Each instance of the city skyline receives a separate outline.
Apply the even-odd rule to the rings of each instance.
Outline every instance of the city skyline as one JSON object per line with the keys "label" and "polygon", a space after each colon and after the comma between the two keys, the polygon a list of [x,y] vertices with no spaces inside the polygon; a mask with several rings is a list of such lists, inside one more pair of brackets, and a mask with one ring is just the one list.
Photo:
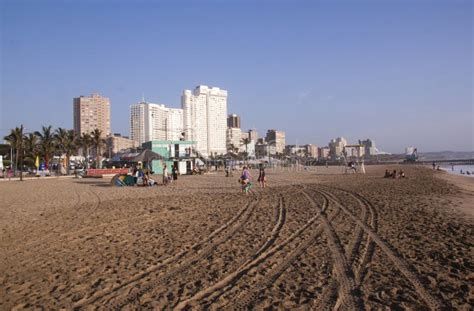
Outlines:
{"label": "city skyline", "polygon": [[[368,138],[375,140],[380,150],[402,154],[406,146],[415,146],[422,151],[473,151],[472,70],[472,3],[461,1],[398,3],[392,1],[382,4],[362,1],[360,5],[349,2],[297,2],[253,3],[233,2],[224,5],[206,1],[197,5],[187,2],[176,4],[164,2],[134,4],[126,1],[115,8],[105,2],[96,4],[85,2],[77,4],[49,1],[39,3],[4,1],[0,4],[2,11],[2,47],[0,133],[3,137],[13,128],[23,123],[28,131],[38,130],[43,125],[72,128],[70,99],[82,94],[98,93],[109,98],[111,103],[111,131],[129,135],[129,105],[139,101],[144,92],[146,101],[163,103],[169,108],[180,108],[180,95],[184,88],[201,84],[216,85],[229,91],[228,112],[242,116],[242,129],[256,128],[261,134],[274,127],[285,132],[287,144],[309,143],[324,147],[331,138],[341,136],[352,142]],[[203,17],[197,25],[187,19],[198,13]],[[30,15],[35,15],[35,27],[31,27]],[[286,22],[280,22],[282,14],[288,15]]]}

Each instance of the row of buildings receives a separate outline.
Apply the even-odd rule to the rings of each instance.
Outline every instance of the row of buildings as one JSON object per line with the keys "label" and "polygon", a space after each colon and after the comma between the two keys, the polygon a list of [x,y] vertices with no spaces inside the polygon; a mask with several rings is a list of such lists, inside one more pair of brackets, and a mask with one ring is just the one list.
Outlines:
{"label": "row of buildings", "polygon": [[110,120],[110,102],[109,98],[96,94],[74,98],[73,104],[74,124],[74,131],[79,134],[88,133],[98,128],[114,153],[124,148],[135,148],[149,141],[192,141],[196,144],[195,148],[205,156],[212,154],[221,154],[226,152],[227,106],[227,91],[200,85],[193,91],[185,90],[181,98],[182,108],[169,108],[162,104],[149,103],[143,100],[130,106],[130,137],[111,133]]}
{"label": "row of buildings", "polygon": [[181,99],[181,108],[170,108],[160,104],[151,103],[144,101],[130,106],[130,127],[131,139],[141,144],[151,141],[183,141],[194,142],[197,151],[206,157],[215,154],[223,154],[227,152],[226,136],[227,124],[227,91],[216,87],[210,87],[203,85],[199,85],[193,91],[184,89]]}
{"label": "row of buildings", "polygon": [[[161,104],[147,102],[143,100],[130,106],[130,137],[111,132],[110,111],[110,102],[109,98],[96,94],[74,98],[73,104],[74,118],[74,131],[79,134],[88,133],[98,128],[107,142],[110,152],[115,153],[122,149],[134,148],[150,141],[183,141],[192,142],[195,150],[205,157],[227,153],[229,151],[243,151],[243,146],[245,141],[246,152],[254,154],[253,147],[257,141],[257,131],[241,132],[240,117],[233,115],[227,116],[227,104],[228,92],[217,87],[211,87],[200,85],[193,90],[184,90],[181,97],[181,108],[171,108]],[[282,153],[284,146],[284,133],[283,140],[277,138],[276,145],[278,150]],[[269,131],[269,137],[276,131]]]}
{"label": "row of buildings", "polygon": [[371,139],[359,140],[357,144],[348,144],[344,138],[340,137],[331,140],[326,148],[310,144],[302,146],[294,145],[286,145],[285,132],[272,129],[268,130],[265,136],[260,138],[256,129],[242,130],[240,116],[233,114],[228,115],[227,107],[228,91],[215,87],[200,85],[193,90],[184,90],[181,96],[181,108],[171,108],[161,104],[147,102],[143,100],[130,106],[130,137],[111,132],[110,109],[110,102],[109,98],[96,94],[74,98],[73,104],[74,118],[74,129],[77,134],[89,133],[96,128],[100,130],[107,143],[109,153],[116,153],[120,150],[139,147],[148,142],[180,142],[192,145],[194,150],[204,157],[229,153],[242,153],[251,158],[258,158],[274,155],[298,155],[318,159],[337,159],[341,157],[362,157],[377,154],[375,144]]}
{"label": "row of buildings", "polygon": [[290,155],[298,155],[318,159],[326,159],[337,160],[341,158],[369,158],[378,154],[379,152],[375,146],[375,142],[370,139],[362,140],[358,140],[358,143],[354,144],[349,144],[346,139],[341,136],[330,141],[327,146],[319,147],[313,144],[300,145],[286,145],[284,153]]}

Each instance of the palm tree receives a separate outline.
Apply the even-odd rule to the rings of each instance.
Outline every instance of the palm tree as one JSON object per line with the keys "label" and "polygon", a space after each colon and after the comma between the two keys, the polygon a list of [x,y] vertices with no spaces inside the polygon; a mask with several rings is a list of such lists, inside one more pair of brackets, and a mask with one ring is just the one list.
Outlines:
{"label": "palm tree", "polygon": [[73,154],[77,152],[77,143],[75,134],[73,130],[69,130],[61,128],[58,128],[55,133],[54,137],[57,145],[62,153],[65,153],[66,157],[67,174],[69,175],[70,158]]}
{"label": "palm tree", "polygon": [[27,165],[31,167],[33,167],[35,162],[36,156],[40,155],[39,154],[38,135],[37,137],[34,133],[30,133],[24,136],[25,160],[29,163]]}
{"label": "palm tree", "polygon": [[245,157],[247,161],[248,153],[248,144],[250,144],[250,142],[251,142],[249,138],[245,138],[241,140],[242,142],[245,146]]}
{"label": "palm tree", "polygon": [[91,132],[92,144],[95,148],[96,152],[96,168],[100,168],[101,166],[100,160],[101,154],[101,147],[105,145],[105,141],[102,137],[102,133],[99,129],[95,129],[95,130]]}
{"label": "palm tree", "polygon": [[229,151],[232,153],[236,153],[237,155],[239,148],[233,144],[230,144],[229,149]]}
{"label": "palm tree", "polygon": [[89,161],[88,163],[90,149],[92,146],[92,138],[90,134],[86,133],[84,133],[79,139],[79,144],[82,150],[83,155],[86,159],[86,168],[88,168],[88,167]]}
{"label": "palm tree", "polygon": [[54,154],[56,147],[55,149],[54,138],[51,124],[50,126],[42,126],[42,130],[41,132],[37,131],[36,130],[35,135],[37,135],[39,139],[40,153],[43,157],[45,161],[46,170],[47,169],[49,169],[49,162],[52,157]]}
{"label": "palm tree", "polygon": [[[17,128],[11,130],[10,134],[4,137],[4,140],[8,142],[15,153],[15,165],[14,170],[16,176],[16,171],[18,168],[18,162],[21,149],[22,149],[23,141],[22,129],[18,127],[15,127]],[[12,161],[13,163],[13,159],[11,159]]]}

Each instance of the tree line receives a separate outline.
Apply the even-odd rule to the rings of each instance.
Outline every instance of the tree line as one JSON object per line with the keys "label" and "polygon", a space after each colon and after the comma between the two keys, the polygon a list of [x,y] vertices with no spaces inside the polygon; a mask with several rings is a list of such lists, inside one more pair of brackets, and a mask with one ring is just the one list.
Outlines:
{"label": "tree line", "polygon": [[80,150],[84,157],[89,158],[91,150],[95,150],[96,160],[96,167],[100,167],[100,162],[101,150],[105,145],[105,141],[102,137],[102,133],[98,128],[89,133],[84,133],[80,135],[74,132],[74,130],[62,128],[55,129],[51,126],[42,126],[42,130],[29,133],[23,133],[23,126],[11,129],[10,134],[3,138],[9,144],[12,149],[14,158],[10,159],[15,173],[20,169],[19,164],[23,162],[23,166],[31,168],[35,167],[36,158],[40,157],[40,162],[44,162],[47,170],[54,156],[66,156],[67,174],[69,174],[70,160],[71,156],[78,155]]}

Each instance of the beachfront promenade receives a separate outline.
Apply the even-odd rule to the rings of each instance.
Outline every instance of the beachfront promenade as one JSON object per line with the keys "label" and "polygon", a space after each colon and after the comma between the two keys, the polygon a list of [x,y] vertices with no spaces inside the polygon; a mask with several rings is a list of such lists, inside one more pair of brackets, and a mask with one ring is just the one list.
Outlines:
{"label": "beachfront promenade", "polygon": [[[0,276],[0,309],[25,308],[65,309],[100,307],[143,309],[262,308],[287,309],[303,308],[317,310],[339,307],[346,309],[427,309],[469,309],[473,283],[468,279],[472,271],[472,204],[474,192],[472,179],[454,176],[445,181],[446,173],[415,166],[366,166],[367,175],[343,174],[340,167],[318,168],[314,170],[267,170],[268,188],[264,190],[254,187],[251,196],[241,195],[236,177],[225,178],[223,173],[180,177],[175,185],[152,187],[111,187],[108,179],[46,178],[32,181],[0,183]],[[384,170],[403,168],[407,179],[383,179]],[[455,185],[460,179],[464,183],[461,189]],[[255,180],[258,171],[252,171]]]}

